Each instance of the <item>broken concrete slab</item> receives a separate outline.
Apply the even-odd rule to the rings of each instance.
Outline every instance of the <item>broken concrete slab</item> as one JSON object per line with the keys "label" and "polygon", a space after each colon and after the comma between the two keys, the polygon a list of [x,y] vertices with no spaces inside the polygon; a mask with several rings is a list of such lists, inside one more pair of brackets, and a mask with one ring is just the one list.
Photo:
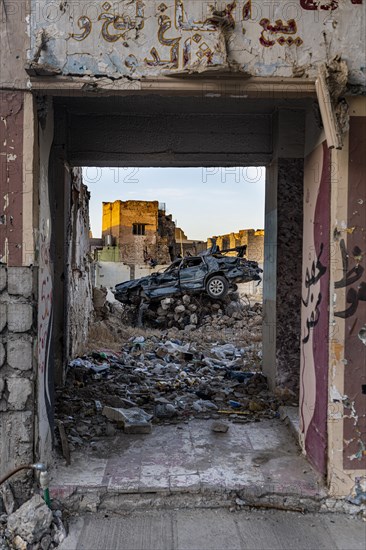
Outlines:
{"label": "broken concrete slab", "polygon": [[34,543],[39,541],[51,525],[53,517],[51,510],[47,506],[44,501],[39,495],[36,495],[25,503],[8,517],[8,522],[7,526],[9,531],[15,536],[19,536],[28,543]]}
{"label": "broken concrete slab", "polygon": [[138,434],[151,433],[152,429],[151,420],[153,417],[138,407],[133,407],[129,409],[115,408],[107,406],[103,408],[102,414],[111,420],[118,422],[116,423],[122,425],[125,433]]}

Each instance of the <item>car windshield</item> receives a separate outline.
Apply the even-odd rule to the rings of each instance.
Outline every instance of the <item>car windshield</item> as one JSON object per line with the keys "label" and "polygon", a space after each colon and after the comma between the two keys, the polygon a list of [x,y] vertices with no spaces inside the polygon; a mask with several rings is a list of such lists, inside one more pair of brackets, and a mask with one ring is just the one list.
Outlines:
{"label": "car windshield", "polygon": [[179,267],[179,266],[182,261],[182,259],[177,259],[179,260],[176,260],[167,268],[162,272],[165,273],[166,273],[174,270]]}

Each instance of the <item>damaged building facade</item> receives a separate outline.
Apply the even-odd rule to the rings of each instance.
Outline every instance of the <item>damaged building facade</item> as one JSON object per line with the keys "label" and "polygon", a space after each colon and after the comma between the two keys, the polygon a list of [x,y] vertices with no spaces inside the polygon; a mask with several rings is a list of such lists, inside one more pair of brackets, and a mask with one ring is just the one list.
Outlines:
{"label": "damaged building facade", "polygon": [[[135,200],[125,201],[118,200],[112,203],[103,201],[102,230],[102,237],[108,248],[115,248],[114,255],[115,260],[132,265],[148,263],[153,263],[162,265],[171,263],[175,256],[175,226],[171,215],[166,215],[165,204],[154,201],[139,201]],[[103,250],[98,258],[103,258]]]}
{"label": "damaged building facade", "polygon": [[[256,261],[262,265],[264,257],[264,230],[244,229],[237,232],[232,232],[228,234],[208,238],[207,243],[207,247],[209,248],[215,244],[219,246],[220,250],[231,249],[242,246],[246,246],[246,257],[251,260]],[[228,254],[235,255],[235,251],[228,252]]]}
{"label": "damaged building facade", "polygon": [[[1,89],[0,294],[0,455],[1,473],[25,461],[50,460],[52,451],[54,384],[62,384],[66,363],[78,342],[70,345],[68,327],[76,327],[81,335],[92,306],[83,238],[78,243],[76,225],[82,232],[83,200],[75,169],[85,166],[266,166],[266,205],[265,210],[263,368],[273,388],[296,381],[299,387],[300,432],[303,452],[326,480],[330,495],[341,497],[351,494],[358,480],[365,474],[366,257],[366,193],[365,4],[364,0],[320,1],[307,0],[266,2],[245,1],[226,3],[216,10],[204,1],[146,2],[55,2],[51,0],[2,1],[0,7],[2,20]],[[80,320],[81,303],[86,315]]]}

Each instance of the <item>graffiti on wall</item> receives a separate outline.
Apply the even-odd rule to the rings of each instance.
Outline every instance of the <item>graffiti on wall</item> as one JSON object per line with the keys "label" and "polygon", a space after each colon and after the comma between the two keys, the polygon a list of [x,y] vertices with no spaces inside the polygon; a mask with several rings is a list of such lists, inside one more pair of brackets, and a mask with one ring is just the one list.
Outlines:
{"label": "graffiti on wall", "polygon": [[300,397],[300,420],[304,447],[310,460],[320,472],[324,473],[326,469],[327,425],[328,348],[326,344],[328,340],[329,320],[328,306],[329,300],[329,261],[330,239],[329,235],[330,219],[330,155],[326,145],[322,144],[306,158],[304,176],[305,185],[303,255],[304,259],[308,257],[308,264],[303,273],[302,311],[301,318],[302,331],[301,342]]}
{"label": "graffiti on wall", "polygon": [[[303,9],[308,10],[336,10],[339,6],[339,0],[329,0],[325,2],[320,0],[300,0],[300,4]],[[351,4],[362,4],[362,0],[351,0]]]}
{"label": "graffiti on wall", "polygon": [[[345,319],[355,314],[357,310],[360,301],[366,301],[366,281],[361,281],[357,287],[352,286],[348,289],[349,285],[353,285],[360,280],[364,273],[364,268],[360,263],[363,259],[363,253],[357,244],[353,249],[351,254],[348,253],[346,247],[344,239],[341,239],[340,244],[340,248],[344,275],[339,281],[335,282],[335,289],[347,288],[346,303],[350,305],[342,311],[336,311],[333,315]],[[355,264],[350,270],[349,268],[349,261],[351,257]]]}
{"label": "graffiti on wall", "polygon": [[366,312],[366,188],[365,184],[366,158],[364,153],[366,145],[366,116],[350,116],[348,171],[347,210],[347,227],[344,237],[339,243],[338,256],[342,270],[342,275],[335,284],[337,304],[341,298],[345,303],[336,308],[334,315],[340,328],[344,333],[345,337],[344,348],[344,372],[342,404],[344,409],[343,422],[343,465],[344,469],[361,470],[366,469],[366,415],[365,411],[366,365],[365,326]]}
{"label": "graffiti on wall", "polygon": [[[234,51],[241,47],[239,41],[246,40],[247,25],[255,29],[257,44],[268,49],[278,46],[296,48],[302,46],[306,40],[298,32],[298,22],[295,18],[271,20],[267,17],[258,16],[258,8],[251,0],[223,3],[220,10],[207,3],[178,0],[167,4],[163,2],[154,6],[154,13],[150,13],[152,7],[141,0],[136,0],[126,3],[102,1],[98,8],[99,14],[93,21],[86,11],[77,18],[75,31],[69,33],[69,40],[79,42],[87,42],[94,36],[99,37],[108,44],[120,43],[126,48],[130,47],[130,40],[138,42],[142,39],[143,48],[138,52],[130,52],[123,57],[127,68],[135,68],[139,63],[138,58],[141,54],[141,63],[149,67],[165,67],[171,69],[184,69],[195,65],[213,66],[223,64],[227,61],[232,32],[238,27],[242,27],[236,34]],[[299,8],[308,11],[320,10],[327,11],[338,10],[339,1],[299,0]],[[147,25],[151,36],[156,36],[155,43],[147,40],[143,32]],[[351,4],[362,4],[362,0],[351,0]]]}
{"label": "graffiti on wall", "polygon": [[[304,283],[306,294],[306,298],[302,297],[302,303],[307,309],[310,305],[311,313],[306,319],[306,333],[302,340],[305,345],[308,342],[310,337],[310,331],[315,328],[319,321],[320,317],[320,307],[322,300],[322,294],[320,290],[314,294],[314,287],[320,280],[327,270],[326,266],[321,263],[321,257],[324,251],[324,243],[321,241],[319,253],[311,265],[311,269],[307,268]],[[315,301],[315,296],[317,293],[316,302]]]}

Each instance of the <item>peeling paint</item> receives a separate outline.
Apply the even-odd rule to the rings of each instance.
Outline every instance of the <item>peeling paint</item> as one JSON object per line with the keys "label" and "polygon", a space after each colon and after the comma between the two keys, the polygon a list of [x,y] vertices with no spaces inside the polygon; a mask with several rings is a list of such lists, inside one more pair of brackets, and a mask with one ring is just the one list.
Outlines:
{"label": "peeling paint", "polygon": [[[83,2],[77,3],[65,3],[56,20],[48,21],[43,17],[39,17],[39,13],[45,13],[55,0],[39,0],[35,6],[32,2],[31,31],[33,58],[39,55],[41,64],[60,70],[64,74],[84,75],[91,71],[96,75],[108,74],[118,77],[135,73],[139,76],[156,76],[165,72],[184,71],[201,71],[217,66],[242,71],[254,76],[269,76],[307,78],[316,76],[318,64],[326,58],[330,59],[341,51],[349,65],[351,81],[355,84],[366,85],[366,76],[360,68],[364,65],[363,44],[348,39],[350,32],[354,37],[362,35],[362,6],[346,2],[340,4],[330,13],[320,9],[314,19],[314,13],[299,3],[294,15],[290,17],[287,0],[256,4],[256,10],[244,9],[241,2],[221,2],[219,8],[203,1],[181,0],[159,5],[139,0],[107,2],[100,1],[93,4],[93,10]],[[39,32],[47,32],[47,47],[40,48]],[[137,61],[133,65],[125,63],[127,55],[133,55]],[[87,60],[82,58],[87,54],[91,57]],[[75,64],[73,57],[79,60]]]}

